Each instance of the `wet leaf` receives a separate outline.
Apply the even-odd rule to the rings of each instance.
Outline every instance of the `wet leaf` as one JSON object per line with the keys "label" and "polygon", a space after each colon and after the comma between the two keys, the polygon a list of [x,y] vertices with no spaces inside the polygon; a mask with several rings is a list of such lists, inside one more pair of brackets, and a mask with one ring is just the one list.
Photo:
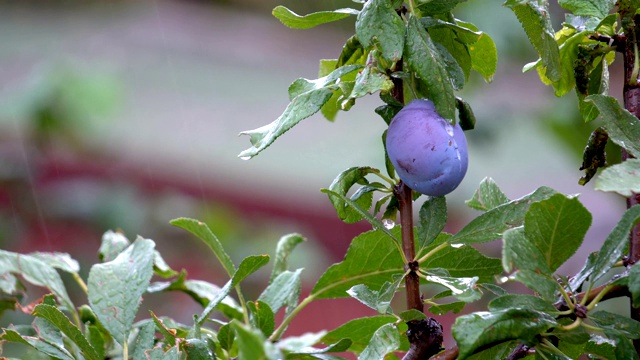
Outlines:
{"label": "wet leaf", "polygon": [[[364,284],[373,289],[379,289],[387,282],[393,282],[393,275],[402,275],[404,271],[404,265],[397,248],[385,233],[378,231],[369,231],[358,236],[353,239],[343,262],[331,266],[320,278],[310,293],[317,299],[328,298],[340,298],[349,296],[347,291],[355,285]],[[392,231],[398,235],[400,227],[396,226]]]}
{"label": "wet leaf", "polygon": [[331,11],[321,11],[302,16],[297,14],[283,6],[276,6],[272,12],[273,16],[279,19],[285,26],[296,29],[308,29],[323,24],[339,20],[360,13],[357,10],[348,8],[339,9]]}
{"label": "wet leaf", "polygon": [[595,184],[595,189],[598,190],[608,192],[615,192],[625,197],[628,197],[635,193],[640,193],[640,159],[631,158],[621,163],[605,168],[597,178]]}
{"label": "wet leaf", "polygon": [[384,0],[371,0],[366,2],[356,21],[356,35],[361,44],[367,49],[371,50],[375,48],[379,50],[383,58],[392,63],[398,61],[403,57],[403,53],[405,37],[405,26],[400,16],[397,14],[390,1]]}
{"label": "wet leaf", "polygon": [[472,209],[483,211],[487,211],[506,203],[510,201],[508,198],[501,190],[492,178],[487,177],[483,179],[478,188],[475,192],[472,198],[464,202]]}

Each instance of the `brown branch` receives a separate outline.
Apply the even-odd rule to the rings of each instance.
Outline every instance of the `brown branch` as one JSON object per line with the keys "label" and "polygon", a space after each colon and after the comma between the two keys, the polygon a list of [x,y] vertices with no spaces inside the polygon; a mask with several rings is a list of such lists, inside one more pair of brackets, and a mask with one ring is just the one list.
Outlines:
{"label": "brown branch", "polygon": [[[624,63],[624,79],[623,96],[625,109],[638,118],[640,118],[640,85],[638,82],[638,75],[637,68],[634,73],[634,68],[637,64],[637,60],[635,57],[638,51],[640,36],[640,17],[637,15],[628,14],[621,12],[620,14],[622,18],[632,20],[623,30],[627,40],[625,43],[623,55]],[[629,245],[628,262],[632,264],[640,260],[640,223],[632,229],[629,238]],[[640,308],[634,308],[630,297],[630,315],[632,319],[640,321]],[[634,194],[627,198],[627,209],[640,202],[640,194]],[[634,342],[636,352],[640,355],[640,340],[636,339]],[[623,148],[622,153],[622,158],[624,162],[631,157]]]}
{"label": "brown branch", "polygon": [[405,278],[405,282],[407,295],[407,308],[417,310],[423,312],[424,307],[420,291],[420,280],[417,274],[419,265],[415,260],[415,245],[413,229],[413,214],[412,205],[413,201],[412,194],[412,190],[401,181],[394,189],[394,194],[398,200],[402,233],[403,250],[408,262],[405,266],[409,272]]}

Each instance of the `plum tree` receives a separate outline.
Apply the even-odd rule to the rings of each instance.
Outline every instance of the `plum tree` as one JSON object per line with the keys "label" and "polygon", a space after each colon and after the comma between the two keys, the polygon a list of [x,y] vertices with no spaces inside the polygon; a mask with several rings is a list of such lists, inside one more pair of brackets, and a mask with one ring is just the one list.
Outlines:
{"label": "plum tree", "polygon": [[460,184],[466,173],[468,164],[468,154],[466,138],[459,124],[452,125],[437,113],[432,101],[424,99],[416,99],[403,108],[393,119],[388,129],[386,144],[389,157],[402,181],[413,190],[429,196],[440,196],[448,194]]}

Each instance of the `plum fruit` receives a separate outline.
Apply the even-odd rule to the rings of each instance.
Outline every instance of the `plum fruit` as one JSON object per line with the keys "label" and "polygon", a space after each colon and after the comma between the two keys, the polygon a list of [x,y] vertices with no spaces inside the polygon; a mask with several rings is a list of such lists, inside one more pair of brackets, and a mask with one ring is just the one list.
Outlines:
{"label": "plum fruit", "polygon": [[401,180],[414,191],[431,196],[442,196],[451,192],[460,184],[466,173],[468,164],[468,154],[466,138],[464,133],[458,123],[454,127],[437,113],[432,101],[424,99],[417,99],[412,101],[396,114],[389,126],[386,139],[387,153]]}

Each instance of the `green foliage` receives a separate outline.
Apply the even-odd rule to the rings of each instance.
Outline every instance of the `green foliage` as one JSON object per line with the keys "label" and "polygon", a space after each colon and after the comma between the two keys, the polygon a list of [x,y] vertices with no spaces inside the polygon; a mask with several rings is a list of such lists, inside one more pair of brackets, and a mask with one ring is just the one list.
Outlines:
{"label": "green foliage", "polygon": [[[557,273],[582,244],[593,218],[576,196],[564,195],[546,186],[511,201],[491,178],[485,178],[466,205],[481,213],[454,234],[444,232],[449,216],[445,197],[427,197],[419,210],[417,227],[406,204],[419,198],[419,194],[404,195],[392,164],[385,154],[386,175],[374,167],[358,166],[342,171],[324,192],[344,223],[367,221],[374,229],[353,238],[343,261],[329,266],[307,296],[302,296],[302,269],[289,269],[288,257],[305,239],[299,234],[284,235],[277,243],[269,280],[261,291],[244,292],[247,277],[264,270],[271,257],[265,254],[251,255],[235,264],[206,223],[184,217],[170,222],[204,241],[228,277],[222,286],[188,277],[186,271],[174,271],[156,250],[154,241],[140,237],[132,243],[121,233],[105,232],[98,253],[101,262],[92,266],[85,286],[78,263],[65,253],[19,254],[0,250],[0,311],[18,307],[26,290],[23,281],[51,292],[32,308],[21,307],[33,317],[32,325],[3,328],[0,341],[19,344],[54,359],[140,358],[144,359],[340,359],[331,353],[350,352],[362,359],[387,359],[416,346],[405,334],[410,324],[426,320],[422,304],[434,315],[464,312],[466,305],[484,298],[489,301],[486,310],[459,315],[450,331],[458,345],[458,359],[505,359],[526,345],[541,359],[577,359],[584,355],[612,359],[638,359],[632,340],[640,339],[640,323],[628,317],[595,308],[609,296],[629,293],[633,306],[640,306],[640,267],[624,258],[630,232],[640,221],[640,205],[629,208],[595,254],[589,255],[582,269],[572,277]],[[456,117],[466,131],[477,125],[471,105],[456,95],[471,79],[472,69],[489,83],[495,74],[498,58],[494,41],[474,25],[455,18],[452,11],[465,0],[415,0],[404,4],[400,1],[357,1],[363,8],[321,11],[301,16],[280,5],[272,13],[288,28],[306,29],[355,15],[355,34],[347,39],[337,59],[321,60],[318,79],[297,78],[288,89],[290,103],[279,118],[267,125],[247,132],[252,146],[238,155],[245,160],[257,155],[295,125],[319,112],[332,122],[339,110],[348,111],[360,97],[379,92],[383,104],[374,110],[388,125],[403,106],[415,98],[429,98],[443,117],[454,124]],[[634,157],[640,157],[640,121],[609,95],[609,67],[620,44],[620,35],[633,28],[640,4],[636,1],[561,0],[557,3],[568,11],[561,30],[554,32],[547,0],[507,0],[504,5],[513,11],[540,57],[523,69],[536,69],[543,83],[553,86],[556,96],[563,96],[575,89],[585,126],[597,127],[584,153],[582,186],[606,166],[604,146],[608,138]],[[285,333],[291,321],[315,300],[351,297],[379,313],[375,316],[351,320],[333,330],[294,336]],[[138,313],[144,294],[178,291],[188,295],[203,308],[190,325],[177,324],[173,319]],[[640,192],[638,160],[633,159],[604,169],[596,180],[596,189],[628,196]],[[398,308],[393,299],[411,285],[425,284],[419,305],[407,310]],[[67,272],[85,293],[89,304],[76,308],[58,271]],[[500,259],[486,256],[473,245],[496,240],[502,251]],[[499,286],[514,281],[532,290],[524,295]],[[637,86],[640,60],[629,70],[637,76],[628,85]]]}

